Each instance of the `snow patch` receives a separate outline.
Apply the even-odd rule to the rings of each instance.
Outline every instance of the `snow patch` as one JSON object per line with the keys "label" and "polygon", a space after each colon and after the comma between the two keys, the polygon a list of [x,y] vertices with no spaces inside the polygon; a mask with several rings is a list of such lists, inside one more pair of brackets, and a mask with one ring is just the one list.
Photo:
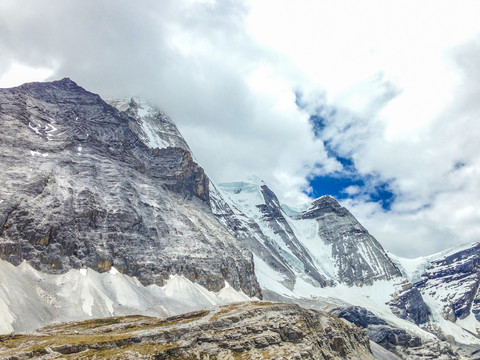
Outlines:
{"label": "snow patch", "polygon": [[50,154],[46,153],[42,153],[38,151],[35,151],[31,150],[30,152],[31,156],[35,157],[36,156],[41,156],[46,157]]}
{"label": "snow patch", "polygon": [[168,144],[163,141],[157,133],[158,129],[155,125],[151,123],[144,119],[141,123],[141,126],[143,131],[145,135],[142,140],[150,147],[153,148],[159,148],[159,149],[168,147]]}
{"label": "snow patch", "polygon": [[30,121],[28,125],[36,134],[41,135],[40,128],[39,126],[33,125]]}
{"label": "snow patch", "polygon": [[225,303],[232,303],[250,301],[253,299],[249,297],[241,291],[237,291],[233,288],[225,281],[225,286],[215,295]]}

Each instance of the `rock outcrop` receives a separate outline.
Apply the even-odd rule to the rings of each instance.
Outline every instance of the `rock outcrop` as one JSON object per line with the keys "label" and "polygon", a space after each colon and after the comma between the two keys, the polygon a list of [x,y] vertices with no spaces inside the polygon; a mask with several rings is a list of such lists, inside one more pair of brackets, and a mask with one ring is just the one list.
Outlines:
{"label": "rock outcrop", "polygon": [[400,318],[409,320],[418,325],[426,323],[429,319],[430,310],[425,303],[419,290],[412,285],[406,278],[400,285],[399,291],[392,295],[393,299],[388,303],[393,313]]}
{"label": "rock outcrop", "polygon": [[256,280],[252,257],[218,221],[211,211],[209,203],[209,181],[203,170],[194,160],[180,134],[166,116],[132,100],[121,107],[124,111],[120,111],[68,79],[47,83],[32,83],[9,89],[0,89],[0,182],[0,257],[17,264],[26,259],[36,269],[49,273],[63,273],[72,268],[88,267],[105,272],[113,266],[126,274],[136,276],[145,284],[161,284],[172,274],[181,274],[211,290],[219,291],[226,279],[233,287],[251,295],[260,296],[260,289]]}
{"label": "rock outcrop", "polygon": [[419,337],[411,335],[404,330],[391,326],[385,321],[366,309],[358,306],[349,306],[351,307],[337,308],[331,311],[331,313],[352,323],[362,328],[367,329],[371,340],[385,348],[393,351],[398,346],[406,348],[409,347],[418,347],[423,343]]}
{"label": "rock outcrop", "polygon": [[142,359],[322,359],[329,360],[342,359],[373,360],[366,332],[331,315],[313,310],[307,310],[291,304],[259,303],[243,303],[210,310],[204,310],[160,320],[153,318],[134,316],[119,318],[111,318],[64,324],[42,329],[38,334],[4,336],[0,337],[0,357],[4,359],[24,359],[34,357],[40,359],[60,358],[67,355],[71,359],[81,358]]}

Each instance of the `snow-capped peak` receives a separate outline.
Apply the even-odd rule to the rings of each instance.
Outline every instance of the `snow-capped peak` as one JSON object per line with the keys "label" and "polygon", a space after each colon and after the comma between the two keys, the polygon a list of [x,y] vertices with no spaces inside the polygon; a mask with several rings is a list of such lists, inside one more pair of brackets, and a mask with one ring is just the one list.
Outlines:
{"label": "snow-capped peak", "polygon": [[145,145],[153,149],[157,148],[160,149],[168,147],[179,147],[191,152],[184,139],[171,119],[159,109],[147,101],[137,97],[130,98],[110,99],[107,102],[136,120],[136,123],[131,124],[131,129],[138,135]]}

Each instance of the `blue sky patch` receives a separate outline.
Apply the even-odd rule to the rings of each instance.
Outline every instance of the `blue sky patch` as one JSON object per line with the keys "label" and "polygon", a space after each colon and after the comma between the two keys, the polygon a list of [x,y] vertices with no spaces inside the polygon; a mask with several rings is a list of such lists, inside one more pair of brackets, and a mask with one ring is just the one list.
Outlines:
{"label": "blue sky patch", "polygon": [[[330,195],[340,200],[350,198],[363,197],[367,197],[370,201],[379,203],[385,211],[391,210],[391,206],[395,200],[395,196],[393,192],[389,190],[389,185],[387,181],[371,188],[365,184],[372,178],[369,176],[363,178],[356,176],[357,177],[344,176],[339,174],[331,176],[320,176],[310,179],[309,184],[313,191],[307,195],[317,198],[323,195]],[[345,189],[351,186],[356,186],[360,189],[358,193],[352,194],[345,191]]]}
{"label": "blue sky patch", "polygon": [[[337,172],[321,176],[314,177],[309,180],[309,184],[312,190],[308,195],[316,198],[325,195],[330,195],[338,199],[343,199],[361,197],[366,198],[370,201],[379,203],[385,211],[391,210],[391,206],[395,199],[395,194],[391,191],[389,182],[381,180],[379,176],[374,174],[362,175],[357,170],[353,159],[347,156],[339,154],[329,140],[322,139],[322,133],[328,124],[327,118],[319,114],[324,112],[322,108],[318,113],[310,116],[310,122],[312,125],[312,129],[316,137],[323,140],[324,146],[327,153],[330,158],[335,158],[343,167],[342,171]],[[358,187],[358,192],[347,192],[346,189],[351,186]]]}

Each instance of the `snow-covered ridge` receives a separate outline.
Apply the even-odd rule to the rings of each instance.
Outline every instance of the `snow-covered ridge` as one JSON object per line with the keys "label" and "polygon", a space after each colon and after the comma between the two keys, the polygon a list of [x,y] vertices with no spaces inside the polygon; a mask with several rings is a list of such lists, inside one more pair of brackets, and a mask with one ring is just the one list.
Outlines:
{"label": "snow-covered ridge", "polygon": [[217,293],[212,292],[182,276],[175,275],[170,278],[163,287],[152,285],[145,287],[135,278],[120,273],[114,268],[105,273],[99,273],[91,269],[70,270],[63,275],[50,275],[39,272],[25,262],[16,267],[6,261],[0,260],[0,334],[23,331],[31,331],[48,324],[104,317],[137,314],[162,317],[223,304],[253,300],[243,293],[235,290],[226,283],[224,288]]}
{"label": "snow-covered ridge", "polygon": [[406,277],[413,283],[414,283],[420,280],[422,275],[424,274],[427,268],[432,262],[440,260],[454,254],[473,247],[478,243],[468,243],[459,245],[439,252],[431,255],[414,258],[413,259],[400,257],[390,252],[388,252],[389,257],[392,259],[402,272],[402,274]]}
{"label": "snow-covered ridge", "polygon": [[[254,255],[257,279],[262,277],[260,269],[264,269],[262,274],[275,272],[274,278],[278,280],[288,288],[292,288],[297,278],[302,278],[318,286],[325,286],[328,278],[331,278],[334,272],[332,264],[327,261],[320,261],[312,256],[306,244],[299,241],[297,232],[301,232],[315,237],[316,231],[315,224],[299,224],[295,226],[294,221],[284,212],[280,203],[274,194],[262,180],[255,176],[251,176],[244,180],[230,183],[223,183],[218,186],[218,193],[210,194],[214,197],[221,197],[226,202],[233,213],[229,215],[231,220],[225,221],[224,215],[221,219],[227,227],[238,236],[251,239],[249,246]],[[232,223],[236,224],[232,230]],[[272,272],[266,268],[271,267]],[[267,283],[263,288],[268,288]]]}
{"label": "snow-covered ridge", "polygon": [[120,111],[121,111],[136,119],[136,125],[131,128],[137,133],[144,144],[153,149],[157,148],[160,149],[170,147],[179,147],[191,152],[186,142],[173,121],[164,113],[159,109],[145,100],[137,97],[130,98],[110,99],[105,101]]}
{"label": "snow-covered ridge", "polygon": [[[476,344],[480,341],[465,330],[476,330],[471,319],[465,319],[469,324],[454,324],[438,317],[437,307],[441,299],[427,297],[428,305],[432,310],[431,315],[425,303],[419,290],[408,281],[420,279],[432,261],[455,253],[461,249],[457,247],[432,256],[410,260],[399,258],[385,252],[381,246],[353,216],[350,212],[330,196],[322,196],[300,210],[280,204],[275,195],[261,179],[254,177],[241,181],[220,184],[213,195],[214,199],[221,197],[231,211],[214,211],[225,225],[239,237],[249,237],[254,240],[249,245],[254,255],[255,273],[262,288],[269,294],[276,294],[285,299],[335,304],[339,306],[352,305],[364,307],[389,323],[429,341],[435,338],[421,328],[430,326],[430,322],[441,324],[442,330],[462,343]],[[330,282],[325,287],[311,276],[313,269]],[[459,299],[464,294],[460,290]],[[443,269],[437,266],[436,271]]]}
{"label": "snow-covered ridge", "polygon": [[[332,197],[324,196],[314,200],[301,211],[280,204],[275,195],[259,177],[248,177],[245,181],[219,184],[219,191],[242,224],[241,228],[251,230],[270,253],[277,252],[276,259],[294,274],[296,279],[300,278],[322,286],[326,283],[368,284],[377,279],[386,279],[399,276],[399,272],[378,243],[358,222],[355,218]],[[257,266],[264,273],[268,272],[264,265],[271,263],[272,271],[268,271],[269,275],[279,267],[264,258],[262,251],[256,251],[253,247]],[[284,279],[287,272],[283,271],[272,278]],[[356,256],[345,252],[345,248],[351,249]],[[320,276],[326,281],[317,281]],[[269,284],[262,284],[267,289]],[[254,222],[255,232],[252,226]]]}

